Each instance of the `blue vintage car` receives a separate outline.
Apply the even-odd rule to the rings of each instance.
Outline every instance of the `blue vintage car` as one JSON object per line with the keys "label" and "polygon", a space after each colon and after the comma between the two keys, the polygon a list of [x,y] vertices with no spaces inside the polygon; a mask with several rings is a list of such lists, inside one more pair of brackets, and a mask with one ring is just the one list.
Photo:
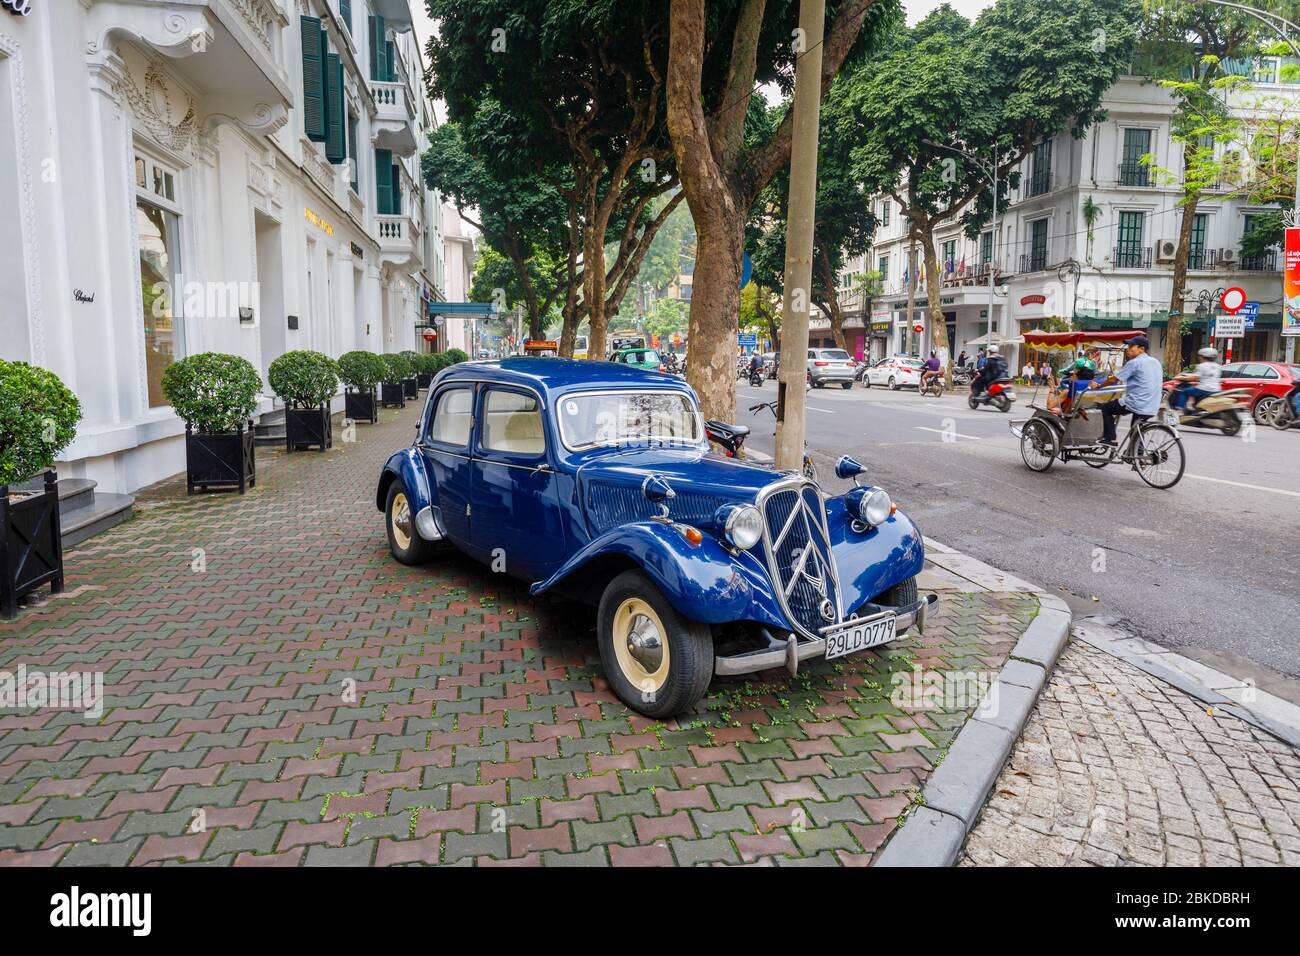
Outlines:
{"label": "blue vintage car", "polygon": [[599,651],[611,688],[633,709],[654,718],[680,714],[699,702],[714,675],[739,675],[785,666],[793,676],[802,660],[843,656],[888,642],[915,625],[920,630],[936,597],[918,598],[915,578],[924,563],[922,535],[882,490],[857,483],[863,467],[845,457],[836,475],[855,484],[844,494],[829,497],[811,480],[712,454],[695,393],[682,380],[620,364],[552,358],[511,358],[452,366],[434,380],[414,444],[390,456],[379,479],[376,497],[394,558],[408,565],[428,560],[447,542],[494,569],[530,582],[532,594],[556,594],[596,605]]}

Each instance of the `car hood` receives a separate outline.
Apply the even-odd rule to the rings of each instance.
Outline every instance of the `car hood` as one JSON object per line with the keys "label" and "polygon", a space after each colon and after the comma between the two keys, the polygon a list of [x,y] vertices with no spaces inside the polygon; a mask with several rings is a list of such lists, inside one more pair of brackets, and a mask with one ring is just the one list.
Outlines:
{"label": "car hood", "polygon": [[718,508],[725,504],[754,502],[763,488],[786,477],[779,472],[693,449],[659,449],[643,448],[611,451],[596,455],[578,468],[577,473],[580,494],[590,533],[597,535],[619,524],[648,518],[659,513],[659,507],[646,500],[641,489],[648,475],[662,475],[677,495],[667,503],[671,517],[677,521],[702,526],[710,525]]}

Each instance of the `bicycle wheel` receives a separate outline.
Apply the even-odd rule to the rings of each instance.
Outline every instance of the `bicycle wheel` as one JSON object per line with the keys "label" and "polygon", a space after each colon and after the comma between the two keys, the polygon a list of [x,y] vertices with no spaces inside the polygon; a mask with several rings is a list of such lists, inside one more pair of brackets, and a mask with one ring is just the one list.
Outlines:
{"label": "bicycle wheel", "polygon": [[1173,487],[1182,477],[1185,467],[1185,459],[1183,447],[1177,433],[1170,427],[1160,424],[1153,424],[1142,428],[1138,433],[1134,455],[1134,466],[1143,481],[1152,487],[1163,490]]}
{"label": "bicycle wheel", "polygon": [[1024,426],[1020,443],[1022,457],[1027,467],[1036,472],[1046,472],[1052,467],[1059,452],[1059,442],[1056,432],[1050,425],[1038,420],[1031,420]]}

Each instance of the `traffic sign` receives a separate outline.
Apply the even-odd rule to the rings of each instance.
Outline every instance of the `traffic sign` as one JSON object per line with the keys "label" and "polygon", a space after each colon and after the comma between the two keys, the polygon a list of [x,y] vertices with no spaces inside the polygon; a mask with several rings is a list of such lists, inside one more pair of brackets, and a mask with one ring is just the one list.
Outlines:
{"label": "traffic sign", "polygon": [[1242,315],[1219,316],[1215,323],[1214,338],[1240,338],[1244,336],[1246,325],[1246,317]]}
{"label": "traffic sign", "polygon": [[757,347],[757,333],[739,333],[738,338],[738,345],[741,347]]}
{"label": "traffic sign", "polygon": [[1246,302],[1246,295],[1243,289],[1239,287],[1233,287],[1224,291],[1221,297],[1221,306],[1228,314],[1235,314],[1242,309]]}
{"label": "traffic sign", "polygon": [[913,326],[913,330],[916,334],[920,334],[924,332],[924,324],[918,321]]}

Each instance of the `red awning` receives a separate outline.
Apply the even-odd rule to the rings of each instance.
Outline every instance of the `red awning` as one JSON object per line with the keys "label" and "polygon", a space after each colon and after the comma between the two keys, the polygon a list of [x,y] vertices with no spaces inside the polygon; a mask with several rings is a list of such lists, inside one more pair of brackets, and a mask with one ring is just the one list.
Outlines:
{"label": "red awning", "polygon": [[1099,344],[1119,344],[1135,336],[1148,334],[1145,329],[1112,330],[1101,331],[1081,331],[1059,332],[1027,331],[1022,333],[1024,343],[1028,348],[1045,349],[1075,349],[1082,345]]}

